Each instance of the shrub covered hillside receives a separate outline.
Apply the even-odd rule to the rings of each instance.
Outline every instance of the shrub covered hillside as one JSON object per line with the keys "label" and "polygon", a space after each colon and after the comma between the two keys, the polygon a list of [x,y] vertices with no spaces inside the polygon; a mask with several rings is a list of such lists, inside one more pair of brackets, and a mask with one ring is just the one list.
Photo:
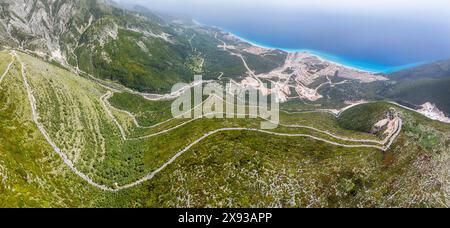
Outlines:
{"label": "shrub covered hillside", "polygon": [[[165,114],[170,102],[146,102],[138,95],[114,92],[91,81],[36,58],[20,53],[13,58],[8,51],[0,54],[1,61],[0,72],[7,72],[0,87],[0,206],[33,207],[288,207],[370,207],[393,206],[430,207],[449,206],[449,126],[429,120],[419,115],[389,104],[379,103],[362,105],[343,113],[340,119],[329,113],[281,113],[281,127],[273,131],[261,132],[248,130],[258,128],[260,119],[227,119],[173,120]],[[402,132],[386,152],[379,149],[379,136],[359,131],[365,128],[347,128],[339,122],[355,121],[350,126],[357,126],[365,118],[376,120],[382,111],[396,108],[404,122]],[[241,130],[217,131],[225,128],[237,128]],[[39,118],[33,118],[33,106]],[[141,115],[152,112],[156,115]]]}
{"label": "shrub covered hillside", "polygon": [[[112,80],[139,91],[152,92],[168,92],[175,83],[192,81],[194,74],[204,74],[206,78],[215,79],[222,73],[234,77],[245,75],[246,70],[242,61],[239,57],[232,55],[217,47],[222,43],[218,40],[225,34],[216,29],[201,26],[186,20],[177,20],[167,16],[159,16],[145,9],[141,9],[136,12],[129,11],[104,0],[77,0],[63,1],[33,0],[33,4],[24,0],[1,0],[0,29],[0,44],[12,47],[19,47],[38,52],[63,64],[67,64],[100,78]],[[265,71],[275,68],[284,62],[287,53],[278,52],[274,55],[262,56],[248,54],[249,61]],[[43,18],[42,22],[34,19]]]}

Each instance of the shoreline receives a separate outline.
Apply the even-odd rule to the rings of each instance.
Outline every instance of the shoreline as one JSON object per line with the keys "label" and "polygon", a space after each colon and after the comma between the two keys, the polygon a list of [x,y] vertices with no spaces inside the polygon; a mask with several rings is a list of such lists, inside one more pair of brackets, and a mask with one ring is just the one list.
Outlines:
{"label": "shoreline", "polygon": [[404,65],[396,66],[380,66],[376,67],[364,66],[359,65],[357,61],[347,59],[324,52],[310,49],[297,49],[283,48],[271,46],[255,42],[247,39],[228,31],[221,29],[223,28],[216,27],[224,32],[229,34],[244,42],[248,43],[254,46],[266,49],[284,51],[288,53],[297,53],[301,52],[310,54],[317,57],[323,61],[331,62],[332,63],[343,66],[347,68],[351,68],[360,71],[367,72],[375,74],[387,74],[392,73],[398,71],[404,70],[426,64],[426,62],[413,63]]}
{"label": "shoreline", "polygon": [[354,69],[359,71],[371,73],[376,74],[387,74],[416,67],[428,63],[426,62],[420,62],[397,66],[384,66],[380,65],[376,66],[375,64],[360,62],[353,60],[348,59],[321,51],[309,49],[301,48],[297,49],[285,48],[278,47],[260,43],[255,41],[250,40],[220,27],[216,26],[210,26],[197,21],[195,21],[198,25],[205,26],[215,28],[240,40],[254,46],[261,48],[272,50],[278,50],[283,51],[289,53],[297,53],[302,52],[310,54],[317,57],[323,61],[331,62],[331,63],[343,66],[344,67]]}

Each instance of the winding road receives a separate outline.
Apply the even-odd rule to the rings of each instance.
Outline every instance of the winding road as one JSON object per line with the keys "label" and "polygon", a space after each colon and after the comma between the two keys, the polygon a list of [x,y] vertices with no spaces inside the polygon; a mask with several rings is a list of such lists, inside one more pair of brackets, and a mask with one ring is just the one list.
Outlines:
{"label": "winding road", "polygon": [[[222,128],[207,133],[203,136],[196,140],[173,156],[170,160],[165,163],[160,167],[146,176],[129,184],[122,186],[110,187],[99,184],[85,174],[78,170],[70,159],[61,150],[51,138],[43,125],[40,121],[39,113],[37,109],[36,102],[33,92],[26,75],[27,74],[25,65],[14,50],[10,53],[20,62],[22,78],[28,97],[32,112],[32,119],[46,140],[53,149],[60,157],[64,163],[68,166],[71,171],[90,185],[103,191],[116,192],[135,187],[143,183],[152,179],[161,172],[168,166],[175,162],[179,157],[204,140],[212,136],[223,132],[240,131],[256,132],[258,133],[276,136],[289,137],[297,137],[308,138],[323,142],[340,147],[353,148],[372,148],[384,151],[388,150],[400,133],[401,129],[402,121],[398,121],[398,127],[396,130],[396,134],[387,139],[389,142],[388,146],[362,145],[347,145],[335,142],[307,134],[293,134],[273,132],[258,129],[248,128]],[[124,140],[138,140],[145,139],[166,133],[198,119],[193,119],[175,127],[151,135],[133,139],[128,139],[126,136],[126,132],[111,112],[105,99],[111,96],[112,92],[111,91],[100,98],[108,114],[116,125],[121,133]],[[303,128],[307,127],[310,129],[333,136],[331,133],[306,126],[294,126]],[[368,142],[371,140],[359,140],[357,142]],[[358,139],[347,139],[350,140],[355,141]],[[380,143],[377,141],[370,141],[376,143]],[[212,113],[207,115],[218,114],[216,113]],[[340,138],[339,139],[344,140],[344,138]]]}
{"label": "winding road", "polygon": [[7,67],[5,71],[0,77],[0,84],[1,84],[4,78],[9,72],[11,68],[15,61],[14,59],[15,57],[11,52],[11,61]]}
{"label": "winding road", "polygon": [[[201,118],[192,119],[181,124],[161,132],[149,135],[136,138],[127,138],[125,131],[119,123],[115,117],[108,108],[127,114],[133,121],[133,122],[137,128],[146,129],[154,128],[163,124],[168,123],[184,115],[184,114],[179,116],[162,122],[152,126],[141,126],[137,120],[134,114],[130,113],[130,112],[113,107],[107,100],[114,94],[109,92],[103,96],[102,96],[101,100],[109,115],[113,119],[120,131],[124,140],[137,140],[146,139],[172,131],[192,122],[198,120],[202,118],[219,114],[223,115],[227,115],[230,113],[221,112],[217,112],[204,114]],[[388,136],[385,140],[381,141],[374,140],[360,139],[355,139],[338,136],[328,131],[324,131],[311,126],[303,125],[291,125],[276,123],[268,119],[259,116],[256,117],[269,122],[277,125],[289,128],[300,128],[312,130],[320,133],[325,134],[336,139],[350,142],[373,143],[381,145],[385,145],[391,136]],[[216,95],[213,95],[210,97],[201,104],[186,112],[187,113],[191,112],[195,109],[201,106],[214,96],[224,102],[230,104]],[[243,116],[242,114],[237,116]]]}
{"label": "winding road", "polygon": [[26,75],[26,68],[24,64],[14,50],[12,53],[20,63],[21,67],[21,71],[23,82],[27,92],[28,97],[32,112],[32,118],[39,130],[42,134],[46,140],[57,154],[59,155],[62,160],[69,168],[72,172],[84,180],[92,186],[105,191],[113,191],[114,189],[108,187],[97,183],[86,175],[77,169],[70,159],[69,159],[65,153],[63,153],[59,147],[53,141],[42,124],[39,121],[39,114],[37,110],[36,101]]}

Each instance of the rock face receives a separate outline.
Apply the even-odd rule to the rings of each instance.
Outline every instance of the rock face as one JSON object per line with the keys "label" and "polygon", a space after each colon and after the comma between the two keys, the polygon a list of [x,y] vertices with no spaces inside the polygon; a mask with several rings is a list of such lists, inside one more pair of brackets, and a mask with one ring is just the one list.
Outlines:
{"label": "rock face", "polygon": [[[75,55],[75,51],[82,41],[83,36],[92,25],[97,25],[97,31],[91,31],[91,39],[98,39],[103,46],[107,39],[111,38],[115,39],[118,35],[118,22],[114,20],[108,21],[111,23],[98,23],[106,14],[114,18],[115,13],[119,13],[124,10],[117,8],[110,2],[106,0],[0,0],[0,44],[45,53],[49,55],[60,62],[65,63],[66,59]],[[130,13],[121,13],[132,18],[134,16]],[[146,28],[140,26],[141,30]]]}
{"label": "rock face", "polygon": [[[118,32],[118,23],[116,15],[120,14],[126,17],[134,17],[133,13],[124,13],[125,11],[114,6],[111,2],[104,0],[0,0],[0,44],[45,53],[50,55],[57,60],[65,60],[75,55],[75,51],[82,41],[83,37],[91,26],[96,25],[97,30],[91,31],[92,39],[98,39],[102,45],[108,37],[117,38]],[[100,21],[106,16],[111,16],[112,20],[108,23],[102,24]],[[145,26],[138,27],[143,31],[148,32]],[[134,22],[139,20],[129,20]]]}
{"label": "rock face", "polygon": [[427,102],[420,107],[423,107],[419,110],[418,111],[427,117],[431,119],[436,120],[447,123],[450,123],[450,118],[446,117],[446,115],[436,107],[436,105],[429,102]]}
{"label": "rock face", "polygon": [[[146,91],[157,91],[169,88],[171,83],[182,81],[187,74],[184,68],[184,56],[190,55],[182,51],[190,49],[183,44],[177,46],[168,33],[174,28],[165,24],[166,20],[148,12],[139,14],[122,8],[106,0],[0,0],[0,46],[6,46],[33,52],[50,60],[54,60],[63,65],[74,67],[97,77],[116,81],[134,89]],[[166,82],[169,75],[172,81]]]}
{"label": "rock face", "polygon": [[386,114],[385,118],[376,123],[373,127],[371,131],[373,134],[377,134],[382,136],[385,137],[391,137],[398,131],[399,127],[401,124],[400,114],[398,112],[395,108],[390,108],[388,112]]}
{"label": "rock face", "polygon": [[60,1],[56,0],[0,0],[1,8],[2,13],[0,17],[0,22],[5,28],[7,34],[1,34],[8,37],[13,43],[25,49],[29,49],[55,55],[55,57],[61,59],[60,53],[65,45],[61,42],[64,37],[74,37],[73,41],[80,36],[80,32],[73,28],[87,26],[86,22],[73,20],[75,15],[79,14],[86,2],[85,0]]}

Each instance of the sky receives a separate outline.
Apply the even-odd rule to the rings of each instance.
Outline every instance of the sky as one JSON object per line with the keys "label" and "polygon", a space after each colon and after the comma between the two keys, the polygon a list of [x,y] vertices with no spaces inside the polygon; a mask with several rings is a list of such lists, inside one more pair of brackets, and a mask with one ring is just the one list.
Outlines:
{"label": "sky", "polygon": [[120,2],[140,4],[159,11],[174,12],[193,15],[206,14],[211,11],[215,13],[227,13],[237,10],[238,12],[251,10],[258,11],[262,9],[285,10],[297,10],[307,9],[346,13],[383,14],[393,12],[399,14],[405,14],[432,13],[427,15],[421,15],[425,17],[445,16],[450,11],[450,1],[446,0],[116,0]]}
{"label": "sky", "polygon": [[372,65],[378,65],[384,67],[394,67],[422,62],[427,62],[450,58],[450,0],[444,0],[117,0],[131,4],[140,4],[153,10],[173,14],[180,14],[191,17],[204,24],[218,27],[238,35],[246,39],[266,46],[284,49],[312,49],[345,58],[350,62],[358,61]]}

